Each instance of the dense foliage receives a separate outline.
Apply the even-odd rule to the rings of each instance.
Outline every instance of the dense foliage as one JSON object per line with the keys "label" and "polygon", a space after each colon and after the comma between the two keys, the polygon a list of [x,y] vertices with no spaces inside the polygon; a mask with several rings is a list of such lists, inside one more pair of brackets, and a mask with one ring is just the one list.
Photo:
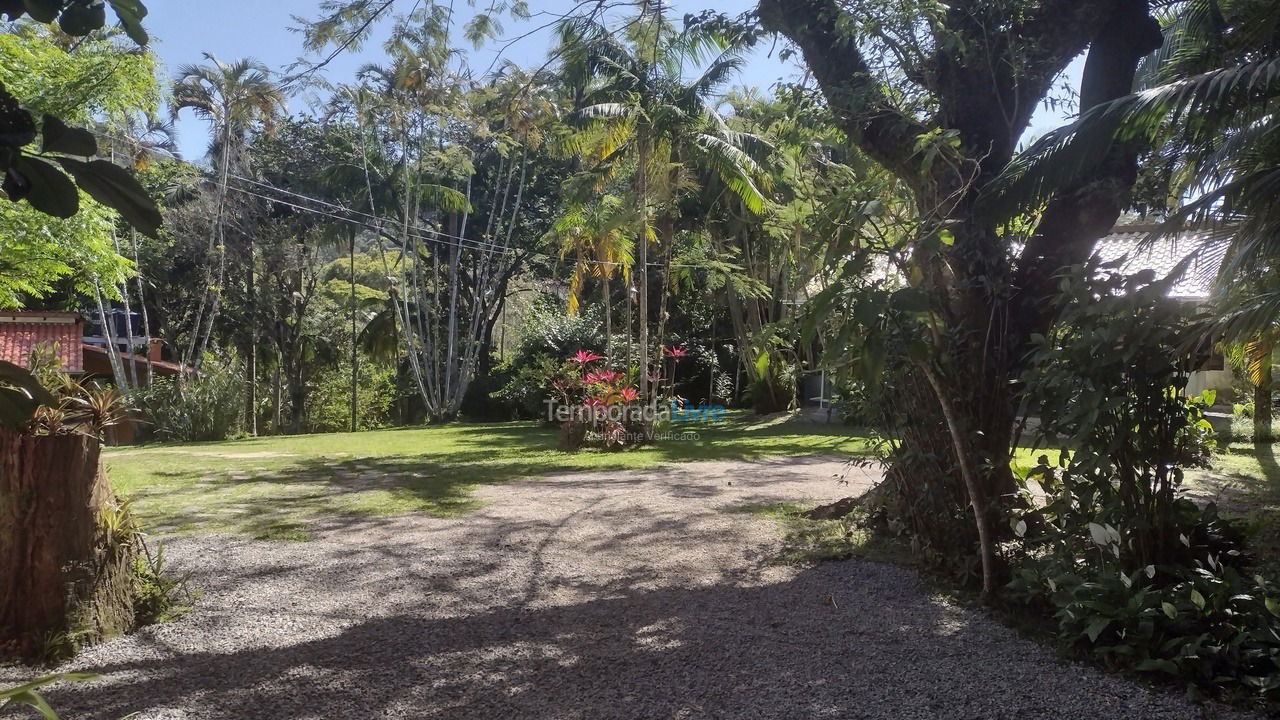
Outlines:
{"label": "dense foliage", "polygon": [[[811,401],[812,372],[830,372],[853,415],[881,437],[888,477],[870,513],[909,536],[918,557],[995,604],[1003,593],[1050,617],[1062,638],[1107,664],[1175,676],[1201,690],[1274,702],[1277,598],[1269,580],[1255,576],[1236,527],[1181,494],[1184,470],[1204,464],[1214,448],[1199,398],[1186,398],[1187,372],[1220,342],[1238,346],[1260,428],[1269,429],[1271,359],[1277,341],[1276,212],[1280,15],[1267,0],[1006,0],[995,2],[768,0],[740,19],[709,12],[677,21],[661,3],[638,2],[617,17],[588,2],[558,20],[545,67],[469,67],[464,47],[495,39],[501,17],[529,19],[524,2],[495,2],[457,24],[450,4],[329,0],[300,30],[310,57],[285,76],[252,59],[207,58],[158,83],[153,56],[102,26],[105,5],[47,1],[0,5],[0,12],[56,21],[80,40],[31,21],[0,38],[0,83],[19,132],[5,136],[8,202],[0,210],[0,306],[122,311],[184,368],[172,382],[132,373],[108,331],[115,389],[144,410],[159,439],[220,439],[239,434],[325,432],[470,418],[546,417],[548,398],[575,407],[724,403],[778,413]],[[1204,253],[1225,256],[1212,319],[1193,318],[1168,302],[1166,278],[1121,276],[1089,261],[1096,240],[1128,212],[1166,230],[1203,223]],[[761,90],[732,90],[747,51],[775,38],[806,69],[802,81]],[[620,449],[653,438],[653,424],[575,416],[560,423],[564,445]],[[208,122],[208,165],[196,167],[175,157],[161,110]],[[1043,105],[1078,105],[1079,119],[1022,149],[1034,112]],[[1010,469],[1019,431],[1062,452],[1023,480]],[[5,367],[5,391],[25,419],[36,402],[29,377]],[[328,60],[359,48],[377,57],[350,77],[329,77]],[[141,38],[137,2],[112,2],[130,39]],[[1079,93],[1058,86],[1070,61],[1086,54]],[[89,165],[131,185],[116,193],[93,181]],[[36,174],[71,194],[41,193]],[[67,124],[93,126],[102,142]]]}
{"label": "dense foliage", "polygon": [[1167,297],[1168,285],[1150,276],[1126,277],[1102,272],[1092,265],[1066,275],[1060,330],[1039,340],[1025,378],[1030,412],[1040,420],[1039,441],[1060,444],[1060,462],[1051,466],[1046,458],[1028,475],[1026,501],[1033,510],[1010,519],[1017,538],[1010,598],[1054,616],[1063,640],[1110,666],[1174,677],[1196,694],[1250,696],[1273,706],[1280,683],[1280,596],[1273,582],[1251,574],[1239,528],[1219,517],[1212,503],[1202,508],[1182,494],[1183,469],[1207,465],[1213,448],[1212,430],[1200,411],[1206,399],[1184,397],[1188,364],[1178,354],[1184,323],[1175,302]]}

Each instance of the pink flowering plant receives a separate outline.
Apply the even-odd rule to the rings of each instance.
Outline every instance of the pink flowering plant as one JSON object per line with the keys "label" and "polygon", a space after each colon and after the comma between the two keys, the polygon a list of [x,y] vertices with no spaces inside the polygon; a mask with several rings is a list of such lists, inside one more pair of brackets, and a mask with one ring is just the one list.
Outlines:
{"label": "pink flowering plant", "polygon": [[643,398],[625,373],[606,367],[596,365],[603,357],[587,350],[580,350],[567,359],[560,375],[552,381],[553,398],[548,400],[549,419],[559,422],[561,429],[561,444],[568,449],[576,449],[586,444],[597,444],[605,449],[616,450],[637,444],[643,420]]}
{"label": "pink flowering plant", "polygon": [[671,369],[670,374],[670,383],[669,388],[672,401],[679,400],[679,405],[683,406],[683,398],[679,398],[676,394],[676,375],[679,361],[689,355],[689,351],[686,347],[666,346],[662,347],[663,352],[669,360]]}

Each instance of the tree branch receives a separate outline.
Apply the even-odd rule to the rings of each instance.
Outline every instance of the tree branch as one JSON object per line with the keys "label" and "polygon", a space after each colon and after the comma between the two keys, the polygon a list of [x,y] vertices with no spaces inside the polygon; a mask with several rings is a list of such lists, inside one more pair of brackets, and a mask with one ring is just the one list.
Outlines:
{"label": "tree branch", "polygon": [[986,156],[985,169],[997,173],[1012,157],[1018,142],[1041,99],[1047,94],[1054,79],[1093,40],[1119,0],[1046,0],[1036,3],[993,3],[988,0],[958,0],[949,6],[944,27],[935,31],[934,70],[940,106],[938,125],[959,130],[968,156]]}
{"label": "tree branch", "polygon": [[[1129,200],[1129,194],[1137,175],[1137,157],[1142,148],[1131,143],[1117,143],[1112,147],[1098,174],[1091,180],[1059,191],[1044,212],[1020,259],[1014,282],[1022,299],[1013,305],[1019,310],[1014,323],[1028,332],[1039,332],[1050,320],[1046,300],[1055,287],[1054,274],[1061,268],[1082,262],[1091,254],[1095,241],[1112,227]],[[1147,0],[1120,0],[1089,49],[1081,84],[1081,110],[1127,95],[1132,89],[1137,66],[1142,57],[1160,47],[1163,40],[1158,23],[1150,17]]]}
{"label": "tree branch", "polygon": [[929,130],[924,124],[892,106],[854,39],[839,30],[839,22],[844,13],[834,0],[762,0],[757,11],[766,30],[782,34],[798,46],[844,131],[855,144],[875,160],[909,182],[922,176],[919,163],[913,161],[917,137]]}

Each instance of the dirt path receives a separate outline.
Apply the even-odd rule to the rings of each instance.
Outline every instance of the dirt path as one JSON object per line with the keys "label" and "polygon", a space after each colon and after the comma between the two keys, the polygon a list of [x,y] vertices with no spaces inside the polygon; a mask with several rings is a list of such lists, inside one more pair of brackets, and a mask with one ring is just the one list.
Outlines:
{"label": "dirt path", "polygon": [[1202,712],[1179,699],[1077,666],[1057,664],[1050,653],[980,615],[929,597],[912,572],[875,563],[845,562],[804,569],[772,565],[779,535],[771,522],[731,509],[751,504],[842,497],[871,485],[871,471],[853,469],[842,484],[833,476],[845,470],[839,461],[814,458],[690,464],[641,472],[571,474],[480,489],[488,506],[454,520],[414,517],[336,522],[305,543],[240,541],[210,536],[172,540],[168,553],[175,566],[190,570],[205,594],[195,613],[88,651],[67,669],[101,671],[107,679],[50,692],[64,718],[236,718],[885,718],[1198,718]]}

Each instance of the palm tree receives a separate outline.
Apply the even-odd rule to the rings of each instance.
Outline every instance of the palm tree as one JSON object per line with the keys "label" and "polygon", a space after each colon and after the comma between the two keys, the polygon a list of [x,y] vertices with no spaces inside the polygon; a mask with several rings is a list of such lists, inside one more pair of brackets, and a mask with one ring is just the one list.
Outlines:
{"label": "palm tree", "polygon": [[634,228],[637,214],[618,195],[606,195],[590,205],[573,204],[560,216],[548,235],[560,243],[562,258],[572,255],[576,261],[569,288],[568,313],[573,316],[578,312],[583,285],[588,275],[600,278],[605,321],[606,358],[612,363],[612,304],[611,278],[620,271],[624,283],[629,281],[628,268],[632,262],[632,240],[627,228]]}
{"label": "palm tree", "polygon": [[[634,232],[639,322],[639,382],[642,395],[648,395],[650,365],[648,319],[649,244],[660,241],[667,261],[674,239],[677,198],[697,188],[697,172],[714,171],[755,212],[763,206],[763,197],[757,186],[760,169],[744,148],[755,138],[731,130],[708,100],[741,66],[741,57],[713,34],[697,31],[676,32],[664,19],[661,4],[645,1],[637,18],[618,34],[592,17],[568,19],[558,26],[564,78],[580,94],[578,116],[584,127],[565,144],[585,165],[578,193],[599,192],[624,171],[631,171],[631,193],[639,215]],[[687,81],[687,69],[705,64],[703,71]]]}
{"label": "palm tree", "polygon": [[[270,132],[275,115],[285,108],[285,95],[262,62],[246,58],[226,64],[211,54],[205,53],[208,63],[201,65],[184,65],[179,70],[173,87],[171,112],[175,117],[184,109],[190,109],[209,122],[212,137],[209,153],[219,166],[216,204],[209,237],[208,251],[219,256],[216,282],[211,277],[195,316],[191,335],[183,360],[198,366],[211,335],[217,315],[226,274],[225,210],[228,178],[234,165],[238,174],[247,170],[246,141],[249,132],[258,126]],[[250,348],[248,354],[248,412],[251,430],[256,434],[256,356],[257,344],[253,240],[249,238],[247,265],[247,292],[249,300]],[[201,333],[201,323],[207,328]]]}

